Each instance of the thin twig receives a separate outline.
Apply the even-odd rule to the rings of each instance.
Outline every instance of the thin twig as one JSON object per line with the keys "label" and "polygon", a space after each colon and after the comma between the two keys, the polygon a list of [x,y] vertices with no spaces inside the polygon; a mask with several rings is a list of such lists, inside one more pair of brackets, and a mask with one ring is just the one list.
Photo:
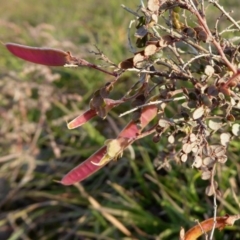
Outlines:
{"label": "thin twig", "polygon": [[211,44],[208,45],[210,56],[210,60],[211,66],[214,66],[213,56],[212,51]]}
{"label": "thin twig", "polygon": [[204,0],[201,0],[201,10],[203,14],[204,18],[206,16],[205,11]]}
{"label": "thin twig", "polygon": [[94,45],[97,51],[98,52],[93,51],[89,51],[89,52],[94,54],[98,56],[100,56],[100,57],[99,59],[104,61],[112,66],[117,67],[117,65],[112,62],[98,47],[97,45]]}
{"label": "thin twig", "polygon": [[140,15],[136,12],[127,7],[123,4],[121,4],[121,7],[125,10],[138,17],[140,17]]}
{"label": "thin twig", "polygon": [[133,47],[131,41],[130,31],[133,23],[135,22],[135,20],[131,20],[129,24],[128,31],[128,44],[130,48],[130,51],[133,53],[137,52],[136,51]]}
{"label": "thin twig", "polygon": [[140,3],[143,8],[145,8],[145,4],[144,4],[143,0],[140,0]]}
{"label": "thin twig", "polygon": [[[178,33],[174,31],[172,32],[173,36],[173,37],[181,39],[189,45],[190,45],[199,51],[203,52],[204,53],[208,53],[208,51],[206,49],[190,40],[179,33]],[[158,24],[158,25],[155,26],[166,32],[170,34],[171,33],[170,29]]]}
{"label": "thin twig", "polygon": [[224,15],[223,12],[217,19],[215,23],[215,29],[214,27],[215,31],[215,34],[218,40],[219,38],[218,26],[221,19]]}
{"label": "thin twig", "polygon": [[[221,56],[222,60],[228,67],[233,73],[236,73],[236,68],[227,58],[224,53],[222,48],[220,44],[213,36],[206,22],[199,13],[195,6],[192,2],[192,0],[189,1],[193,4],[192,8],[189,8],[189,12],[190,11],[197,17],[199,22],[205,31],[209,38],[217,49],[220,56]],[[214,1],[214,2],[216,1],[212,0],[210,1]]]}
{"label": "thin twig", "polygon": [[69,68],[76,67],[81,67],[83,66],[95,69],[102,72],[112,76],[117,77],[118,75],[118,73],[114,72],[110,72],[101,68],[94,64],[89,63],[86,65],[82,65],[80,61],[79,64],[75,63],[71,64],[65,64],[64,67],[71,67]]}
{"label": "thin twig", "polygon": [[235,26],[239,29],[237,30],[240,30],[240,25],[239,27],[238,22],[235,21],[224,9],[221,5],[220,6],[216,0],[209,0],[209,2],[216,6],[219,10],[223,12],[224,14],[233,24]]}
{"label": "thin twig", "polygon": [[142,108],[143,107],[154,105],[156,105],[160,104],[164,102],[179,101],[184,99],[187,97],[183,96],[181,97],[173,98],[169,99],[165,99],[156,101],[154,101],[138,106],[134,108],[119,115],[119,117],[121,117],[131,113]]}
{"label": "thin twig", "polygon": [[224,30],[220,33],[218,34],[221,35],[224,33],[231,32],[239,32],[239,30],[237,29],[226,29]]}
{"label": "thin twig", "polygon": [[[172,51],[179,61],[181,65],[179,65],[180,70],[183,71],[184,71],[184,68],[183,67],[185,64],[184,60],[182,59],[178,52],[175,44],[172,45],[174,46],[168,46]],[[192,73],[188,70],[186,71],[188,75],[192,77]]]}
{"label": "thin twig", "polygon": [[195,57],[190,59],[187,63],[184,64],[183,69],[184,69],[194,61],[197,59],[204,57],[209,57],[212,55],[208,53],[209,54],[203,54],[196,56]]}
{"label": "thin twig", "polygon": [[127,69],[126,71],[135,72],[144,73],[148,73],[153,75],[165,77],[171,79],[177,79],[186,81],[191,80],[189,81],[193,81],[197,80],[195,78],[188,75],[183,72],[179,73],[175,73],[175,72],[170,75],[169,74],[168,72],[158,71],[143,70],[135,68],[129,68],[131,69]]}
{"label": "thin twig", "polygon": [[216,226],[217,220],[216,222],[217,214],[217,204],[216,195],[217,195],[214,182],[214,177],[216,168],[216,164],[214,164],[212,171],[211,181],[211,185],[213,188],[213,193],[214,191],[213,196],[214,212],[214,222],[210,236],[209,240],[212,240],[213,238],[214,233]]}
{"label": "thin twig", "polygon": [[[224,34],[223,33],[231,31],[231,26],[232,27],[235,25],[233,24],[230,25],[225,29],[221,32],[218,34],[220,35]],[[232,29],[232,30],[239,31],[239,29]],[[240,19],[239,21],[235,21],[238,23],[240,23]]]}

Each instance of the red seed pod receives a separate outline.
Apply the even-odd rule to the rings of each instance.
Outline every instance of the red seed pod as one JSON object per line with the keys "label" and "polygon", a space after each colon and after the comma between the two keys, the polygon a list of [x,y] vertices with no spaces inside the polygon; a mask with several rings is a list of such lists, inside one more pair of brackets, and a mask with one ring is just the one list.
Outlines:
{"label": "red seed pod", "polygon": [[45,65],[50,66],[63,66],[68,63],[68,61],[71,57],[70,53],[61,50],[49,48],[40,48],[27,46],[13,43],[6,43],[5,45],[8,50],[14,55],[22,59],[33,63]]}

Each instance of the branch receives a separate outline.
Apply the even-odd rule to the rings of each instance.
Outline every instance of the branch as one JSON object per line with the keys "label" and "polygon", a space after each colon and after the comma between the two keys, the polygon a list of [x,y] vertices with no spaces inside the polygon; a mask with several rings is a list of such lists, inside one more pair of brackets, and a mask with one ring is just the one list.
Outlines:
{"label": "branch", "polygon": [[238,22],[237,22],[226,12],[222,6],[220,6],[216,0],[209,0],[210,4],[211,3],[219,9],[228,19],[229,20],[233,23],[233,25],[237,27],[238,29],[239,30],[240,30],[240,26],[238,24]]}
{"label": "branch", "polygon": [[157,101],[154,101],[138,106],[134,108],[119,115],[119,117],[122,117],[135,111],[147,106],[156,105],[160,104],[164,102],[178,101],[182,100],[186,98],[187,97],[184,96],[180,97],[168,99],[160,100]]}

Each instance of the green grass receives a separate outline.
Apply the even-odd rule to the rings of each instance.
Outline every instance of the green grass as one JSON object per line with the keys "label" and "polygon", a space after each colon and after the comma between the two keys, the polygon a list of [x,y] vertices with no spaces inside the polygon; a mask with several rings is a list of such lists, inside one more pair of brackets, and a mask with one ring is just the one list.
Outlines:
{"label": "green grass", "polygon": [[[123,239],[127,240],[126,231],[131,232],[135,239],[177,239],[182,225],[186,230],[195,224],[195,219],[202,220],[213,215],[212,199],[204,194],[207,182],[201,180],[200,174],[190,166],[172,163],[172,170],[156,170],[152,164],[159,151],[166,147],[167,139],[162,139],[159,144],[154,144],[150,137],[138,141],[130,151],[125,151],[123,158],[110,164],[80,184],[73,186],[63,186],[53,180],[60,180],[68,171],[88,157],[102,145],[107,138],[115,138],[116,130],[120,130],[128,123],[129,117],[119,119],[117,115],[127,109],[120,107],[113,111],[106,120],[96,118],[82,128],[69,131],[66,126],[66,122],[72,119],[88,107],[88,102],[94,91],[113,79],[105,75],[85,68],[79,69],[51,68],[30,64],[13,57],[1,46],[0,70],[1,68],[0,95],[0,156],[0,208],[0,239],[37,239],[41,240],[62,239],[102,239],[106,240]],[[1,42],[14,42],[35,46],[47,46],[69,50],[76,55],[98,63],[89,51],[94,49],[95,44],[116,64],[131,55],[127,43],[127,30],[129,22],[133,17],[120,7],[121,3],[135,9],[138,5],[139,1],[89,1],[45,0],[34,2],[29,0],[21,1],[14,0],[1,3],[0,37]],[[239,184],[240,174],[239,156],[240,145],[236,140],[230,145],[228,164],[217,169],[223,198],[218,204],[218,214],[239,214]],[[215,239],[240,239],[239,223],[233,227],[229,227],[227,231],[216,232]],[[129,73],[115,91],[120,97],[136,79]],[[133,151],[136,156],[132,160]]]}

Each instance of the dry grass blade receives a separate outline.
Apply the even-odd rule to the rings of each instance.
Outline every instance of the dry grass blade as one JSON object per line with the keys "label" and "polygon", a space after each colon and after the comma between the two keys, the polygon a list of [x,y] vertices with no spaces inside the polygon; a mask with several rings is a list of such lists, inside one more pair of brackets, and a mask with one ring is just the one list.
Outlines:
{"label": "dry grass blade", "polygon": [[98,201],[88,194],[87,193],[82,186],[78,183],[74,184],[74,186],[78,189],[81,194],[85,195],[93,208],[98,211],[101,212],[104,217],[112,224],[123,233],[127,236],[131,236],[132,235],[130,231],[116,218],[112,215],[104,211],[101,206],[98,202]]}

